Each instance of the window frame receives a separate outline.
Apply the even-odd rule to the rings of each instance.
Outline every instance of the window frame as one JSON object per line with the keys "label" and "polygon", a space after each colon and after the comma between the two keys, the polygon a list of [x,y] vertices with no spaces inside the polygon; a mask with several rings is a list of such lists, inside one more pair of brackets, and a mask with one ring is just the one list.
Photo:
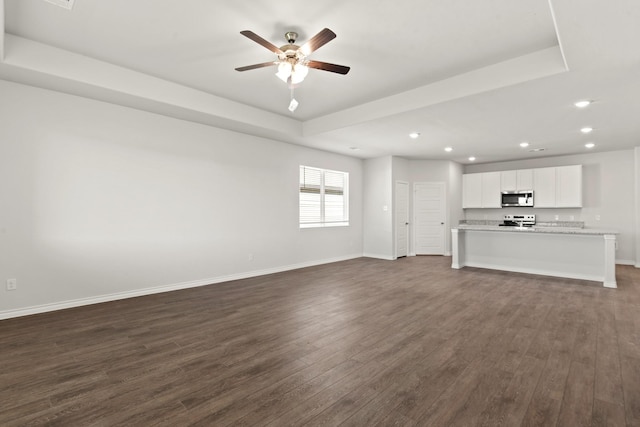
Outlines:
{"label": "window frame", "polygon": [[[340,171],[310,166],[304,165],[299,165],[298,203],[298,220],[300,229],[334,227],[346,227],[350,225],[349,216],[349,173],[345,171]],[[320,197],[319,204],[319,209],[320,219],[316,222],[303,222],[302,213],[303,204],[302,195],[306,193],[314,193],[316,185],[309,185],[303,184],[304,169],[320,172],[320,183],[318,193]],[[326,185],[326,177],[327,173],[341,175],[343,183],[342,188],[342,219],[337,221],[327,221],[327,214],[326,201],[327,196],[340,194],[336,187],[332,187]],[[308,191],[303,191],[304,187]]]}

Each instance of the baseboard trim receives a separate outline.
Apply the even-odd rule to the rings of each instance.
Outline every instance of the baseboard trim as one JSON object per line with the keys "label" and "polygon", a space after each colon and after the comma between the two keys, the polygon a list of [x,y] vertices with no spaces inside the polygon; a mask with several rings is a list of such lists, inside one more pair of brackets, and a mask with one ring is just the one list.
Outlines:
{"label": "baseboard trim", "polygon": [[634,260],[630,260],[616,259],[615,263],[621,265],[629,265],[638,267],[635,262]]}
{"label": "baseboard trim", "polygon": [[395,260],[395,258],[391,256],[378,254],[368,253],[364,253],[363,256],[365,257],[378,259],[387,260]]}
{"label": "baseboard trim", "polygon": [[602,276],[568,273],[562,273],[532,268],[523,268],[510,266],[498,265],[480,262],[467,262],[463,265],[466,267],[471,267],[496,270],[508,271],[518,273],[530,274],[555,277],[561,277],[565,278],[599,282],[603,282],[604,278]]}
{"label": "baseboard trim", "polygon": [[363,254],[354,254],[345,256],[306,262],[278,267],[235,274],[173,284],[140,289],[97,296],[64,301],[11,310],[0,311],[0,320],[20,317],[77,307],[113,301],[173,291],[215,284],[287,271],[348,260],[363,257]]}

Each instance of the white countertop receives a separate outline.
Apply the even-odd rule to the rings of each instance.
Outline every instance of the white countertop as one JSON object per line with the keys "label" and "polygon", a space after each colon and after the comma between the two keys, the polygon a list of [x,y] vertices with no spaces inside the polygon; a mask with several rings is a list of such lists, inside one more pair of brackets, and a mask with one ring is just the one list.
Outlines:
{"label": "white countertop", "polygon": [[519,227],[500,226],[494,225],[468,225],[462,224],[451,228],[462,231],[466,230],[475,231],[517,232],[518,233],[539,233],[562,234],[589,235],[616,235],[620,232],[613,230],[607,229],[585,228],[539,226],[519,228]]}

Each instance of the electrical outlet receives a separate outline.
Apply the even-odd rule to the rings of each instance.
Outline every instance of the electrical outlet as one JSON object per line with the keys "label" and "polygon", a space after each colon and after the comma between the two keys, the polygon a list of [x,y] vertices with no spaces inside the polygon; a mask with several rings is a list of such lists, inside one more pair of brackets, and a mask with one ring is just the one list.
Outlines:
{"label": "electrical outlet", "polygon": [[9,291],[18,289],[17,288],[17,279],[13,278],[11,279],[7,279],[6,285],[6,289]]}
{"label": "electrical outlet", "polygon": [[600,221],[601,219],[601,217],[598,213],[596,216],[595,214],[595,219],[596,221]]}
{"label": "electrical outlet", "polygon": [[253,261],[254,257],[253,253],[249,253],[248,256],[248,261]]}
{"label": "electrical outlet", "polygon": [[559,215],[555,215],[554,219],[557,221],[559,220]]}

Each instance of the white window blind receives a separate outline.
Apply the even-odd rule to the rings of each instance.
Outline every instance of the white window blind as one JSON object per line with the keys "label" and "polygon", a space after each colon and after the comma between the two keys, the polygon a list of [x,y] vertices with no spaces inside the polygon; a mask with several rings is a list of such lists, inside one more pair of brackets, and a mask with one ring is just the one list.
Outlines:
{"label": "white window blind", "polygon": [[300,166],[299,204],[300,214],[300,228],[332,226],[343,226],[348,225],[348,173],[321,169],[305,166]]}

